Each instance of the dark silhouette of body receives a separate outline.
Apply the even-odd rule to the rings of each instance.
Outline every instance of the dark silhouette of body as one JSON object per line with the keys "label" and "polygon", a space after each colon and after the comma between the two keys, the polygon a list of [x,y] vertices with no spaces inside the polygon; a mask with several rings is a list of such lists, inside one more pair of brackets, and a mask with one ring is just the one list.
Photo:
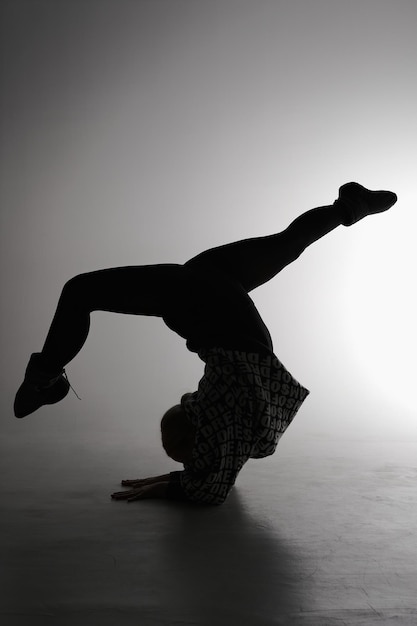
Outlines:
{"label": "dark silhouette of body", "polygon": [[[308,246],[341,225],[350,226],[367,215],[384,211],[391,207],[398,199],[394,193],[386,191],[370,191],[355,183],[348,183],[339,189],[339,197],[333,204],[313,209],[299,216],[283,231],[269,236],[247,239],[205,251],[183,265],[171,264],[120,267],[100,270],[75,276],[65,284],[42,351],[32,355],[27,368],[24,381],[17,393],[14,408],[16,417],[24,417],[44,405],[57,402],[67,395],[70,386],[64,368],[80,351],[89,333],[91,312],[99,310],[120,313],[161,317],[168,326],[186,340],[187,348],[194,352],[218,346],[226,350],[236,350],[263,355],[273,354],[272,339],[249,295],[251,291],[273,278],[285,267],[299,257]],[[113,498],[130,500],[146,497],[166,497],[169,475],[148,479],[123,482],[130,490],[113,494]],[[167,416],[166,423],[175,419],[175,409]],[[176,460],[181,460],[186,452],[178,452]],[[182,405],[177,406],[178,419]]]}

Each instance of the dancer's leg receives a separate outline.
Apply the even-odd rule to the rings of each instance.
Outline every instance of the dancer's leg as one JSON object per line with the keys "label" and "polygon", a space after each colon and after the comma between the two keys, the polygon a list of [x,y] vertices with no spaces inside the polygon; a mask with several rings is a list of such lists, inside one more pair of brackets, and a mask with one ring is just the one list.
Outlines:
{"label": "dancer's leg", "polygon": [[190,289],[190,271],[178,264],[112,268],[78,275],[67,282],[64,287],[42,351],[32,354],[26,369],[24,380],[17,392],[14,404],[14,413],[17,418],[25,417],[44,405],[57,403],[66,396],[70,387],[65,371],[64,366],[72,360],[81,349],[88,335],[90,324],[90,312],[98,310],[129,314],[161,317],[176,305],[178,291],[185,295]]}
{"label": "dancer's leg", "polygon": [[90,328],[90,313],[99,310],[120,313],[161,317],[165,310],[165,305],[172,292],[179,277],[180,265],[165,264],[163,265],[135,266],[106,269],[78,275],[67,282],[62,291],[53,320],[41,353],[44,369],[49,372],[58,372],[75,357],[85,343]]}
{"label": "dancer's leg", "polygon": [[343,215],[341,210],[331,205],[317,208],[308,211],[297,218],[282,232],[268,236],[248,239],[229,244],[206,251],[190,260],[185,264],[197,267],[213,268],[228,274],[240,283],[244,288],[248,292],[270,280],[286,266],[298,258],[307,247],[343,223]]}
{"label": "dancer's leg", "polygon": [[340,225],[350,226],[367,215],[387,211],[397,200],[396,194],[389,191],[372,191],[352,181],[339,188],[339,196],[333,205],[320,207],[306,212],[292,222],[288,228],[280,233],[264,237],[248,239],[207,251],[189,261],[189,265],[197,267],[214,268],[229,275],[240,283],[248,292],[268,281],[295,259],[310,245]]}

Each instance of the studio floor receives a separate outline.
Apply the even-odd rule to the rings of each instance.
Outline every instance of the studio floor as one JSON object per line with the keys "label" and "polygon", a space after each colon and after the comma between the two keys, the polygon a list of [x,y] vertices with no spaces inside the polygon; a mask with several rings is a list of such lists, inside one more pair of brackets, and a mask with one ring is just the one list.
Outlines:
{"label": "studio floor", "polygon": [[120,480],[180,469],[175,465],[156,468],[155,450],[116,431],[44,439],[8,437],[3,441],[2,462],[0,623],[4,626],[273,626],[281,624],[299,626],[363,626],[386,625],[416,626],[417,614],[417,442],[310,441],[282,440],[274,458],[248,461],[224,506],[198,507],[164,501],[123,502],[110,499],[111,492],[120,490]]}

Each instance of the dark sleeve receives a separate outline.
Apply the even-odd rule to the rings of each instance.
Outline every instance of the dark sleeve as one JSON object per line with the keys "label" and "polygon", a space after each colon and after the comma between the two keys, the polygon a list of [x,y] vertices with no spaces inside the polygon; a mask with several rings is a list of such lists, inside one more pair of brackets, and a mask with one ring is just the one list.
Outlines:
{"label": "dark sleeve", "polygon": [[204,478],[198,477],[197,479],[191,472],[186,471],[171,472],[166,495],[168,499],[184,501],[197,505],[218,505],[223,504],[226,499],[228,493],[234,484],[234,480],[227,484],[216,484],[215,478],[219,475],[215,473],[210,474]]}
{"label": "dark sleeve", "polygon": [[182,471],[170,472],[170,480],[168,484],[167,495],[166,493],[168,499],[187,502],[194,505],[200,505],[204,506],[211,505],[218,505],[224,503],[225,497],[214,496],[196,493],[194,494],[192,489],[190,496],[187,496],[182,486],[180,478],[182,474],[187,474],[187,472]]}
{"label": "dark sleeve", "polygon": [[190,502],[190,499],[186,495],[183,490],[180,481],[180,477],[181,471],[170,472],[170,478],[167,491],[167,497],[168,499],[184,501]]}

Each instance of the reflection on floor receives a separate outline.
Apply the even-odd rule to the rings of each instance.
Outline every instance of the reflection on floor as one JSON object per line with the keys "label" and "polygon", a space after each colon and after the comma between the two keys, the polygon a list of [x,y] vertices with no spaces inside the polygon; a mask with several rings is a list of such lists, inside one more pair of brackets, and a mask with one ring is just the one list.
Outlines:
{"label": "reflection on floor", "polygon": [[163,501],[119,502],[109,499],[123,478],[136,478],[181,468],[166,460],[161,467],[162,454],[116,432],[100,436],[84,435],[82,441],[69,437],[38,441],[6,440],[2,454],[4,486],[2,492],[1,539],[0,621],[3,626],[152,626],[181,625],[209,626],[336,625],[415,625],[417,621],[417,443],[354,442],[294,443],[289,433],[273,458],[248,462],[224,506],[199,508]]}

